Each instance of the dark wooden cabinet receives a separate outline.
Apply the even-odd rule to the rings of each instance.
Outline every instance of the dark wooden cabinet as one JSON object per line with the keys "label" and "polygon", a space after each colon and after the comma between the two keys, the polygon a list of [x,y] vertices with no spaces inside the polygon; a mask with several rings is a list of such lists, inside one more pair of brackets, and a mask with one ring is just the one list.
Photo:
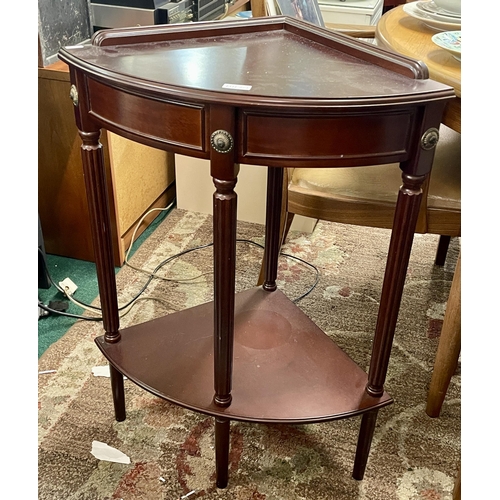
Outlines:
{"label": "dark wooden cabinet", "polygon": [[[74,107],[69,96],[71,84],[68,65],[59,62],[38,70],[38,209],[47,253],[83,260],[94,261],[89,214],[86,198],[83,168],[80,151],[80,141],[74,119]],[[105,152],[104,160],[112,225],[114,264],[119,267],[123,264],[126,250],[130,245],[133,232],[141,217],[152,208],[166,207],[175,197],[174,154],[139,144],[104,130],[101,136]],[[160,212],[154,212],[145,218],[136,234],[138,237]]]}
{"label": "dark wooden cabinet", "polygon": [[384,8],[390,7],[391,8],[408,2],[405,0],[384,0]]}

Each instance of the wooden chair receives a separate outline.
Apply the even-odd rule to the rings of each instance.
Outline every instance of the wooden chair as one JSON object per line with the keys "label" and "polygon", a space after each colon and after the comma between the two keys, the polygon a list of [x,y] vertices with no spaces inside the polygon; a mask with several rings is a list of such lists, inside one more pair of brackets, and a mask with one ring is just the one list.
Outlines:
{"label": "wooden chair", "polygon": [[448,299],[439,343],[437,351],[429,389],[426,409],[426,413],[431,417],[439,417],[444,400],[452,377],[456,370],[461,350],[461,255],[459,255]]}
{"label": "wooden chair", "polygon": [[[295,214],[333,222],[391,229],[398,190],[401,183],[400,172],[395,164],[374,167],[369,166],[352,169],[313,169],[297,168],[289,170],[286,191],[285,217],[283,242]],[[461,235],[461,139],[460,134],[441,124],[440,131],[440,139],[437,147],[430,180],[426,183],[416,231],[420,233],[436,234],[441,236],[436,257],[436,264],[443,265],[450,238]]]}

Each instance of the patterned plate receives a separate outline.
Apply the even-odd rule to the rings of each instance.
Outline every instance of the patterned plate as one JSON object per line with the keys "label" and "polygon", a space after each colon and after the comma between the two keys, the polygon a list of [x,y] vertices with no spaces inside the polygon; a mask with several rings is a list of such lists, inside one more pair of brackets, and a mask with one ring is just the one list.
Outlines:
{"label": "patterned plate", "polygon": [[461,61],[461,31],[448,31],[433,35],[432,40],[435,44],[451,53],[455,59]]}

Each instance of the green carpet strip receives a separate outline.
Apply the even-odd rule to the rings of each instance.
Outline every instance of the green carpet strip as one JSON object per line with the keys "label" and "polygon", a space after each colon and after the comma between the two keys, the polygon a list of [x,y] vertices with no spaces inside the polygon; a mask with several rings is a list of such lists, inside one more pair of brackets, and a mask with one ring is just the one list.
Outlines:
{"label": "green carpet strip", "polygon": [[[98,286],[94,263],[55,255],[47,254],[47,261],[48,272],[54,282],[58,283],[69,277],[78,287],[74,294],[74,298],[83,303],[90,304],[98,295]],[[55,342],[61,338],[78,319],[51,313],[46,316],[39,317],[38,324],[38,358]],[[49,289],[38,289],[38,298],[46,307],[52,302],[63,302],[68,304],[67,313],[75,315],[81,315],[86,311],[69,300],[52,284]],[[161,212],[141,235],[137,239],[133,245],[129,255],[130,258],[141,245],[155,230],[170,212],[173,207],[169,210]],[[117,273],[120,268],[114,269]]]}

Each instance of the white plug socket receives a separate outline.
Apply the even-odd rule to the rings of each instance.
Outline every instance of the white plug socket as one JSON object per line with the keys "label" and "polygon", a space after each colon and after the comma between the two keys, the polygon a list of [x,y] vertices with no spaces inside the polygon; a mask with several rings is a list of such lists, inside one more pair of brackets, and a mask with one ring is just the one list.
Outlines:
{"label": "white plug socket", "polygon": [[63,281],[59,282],[59,286],[64,290],[67,296],[72,296],[77,289],[78,288],[76,284],[69,278],[65,278]]}

